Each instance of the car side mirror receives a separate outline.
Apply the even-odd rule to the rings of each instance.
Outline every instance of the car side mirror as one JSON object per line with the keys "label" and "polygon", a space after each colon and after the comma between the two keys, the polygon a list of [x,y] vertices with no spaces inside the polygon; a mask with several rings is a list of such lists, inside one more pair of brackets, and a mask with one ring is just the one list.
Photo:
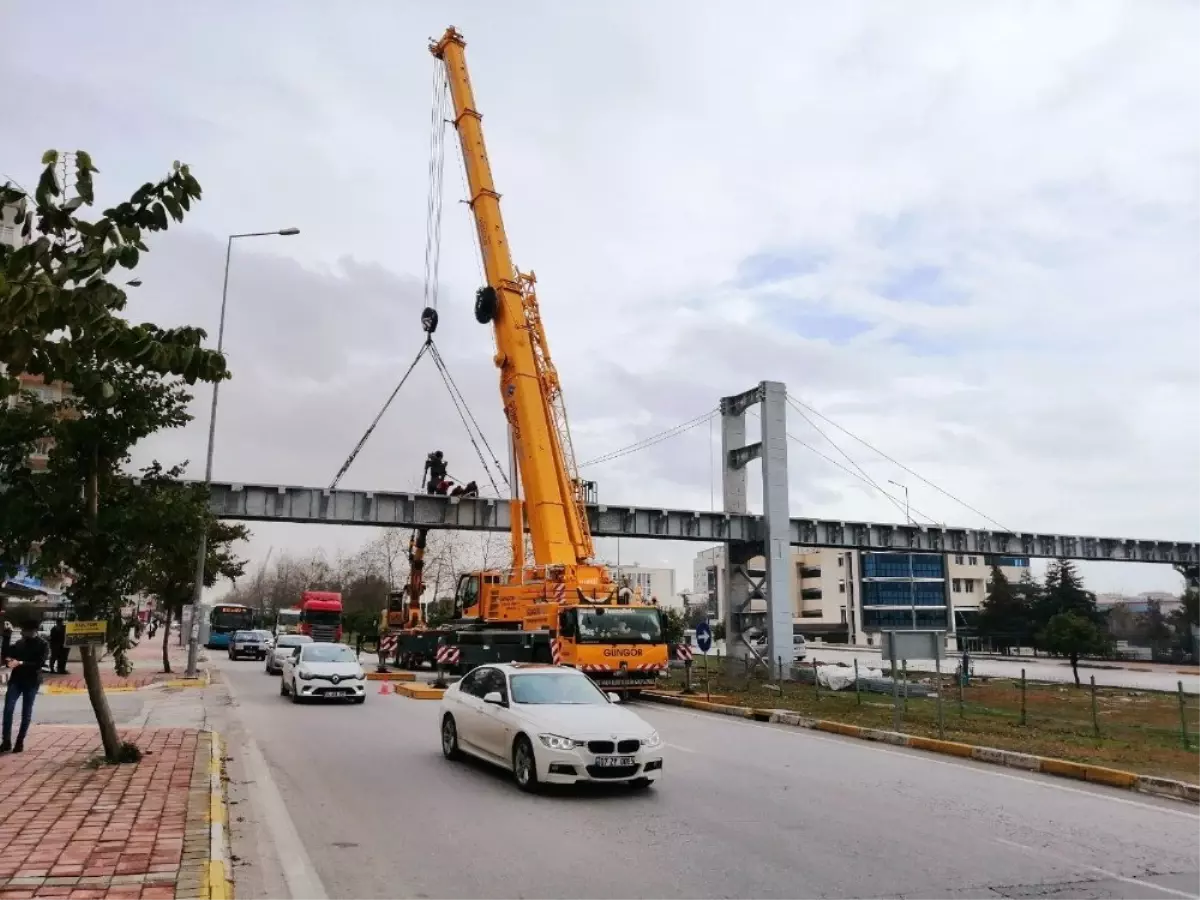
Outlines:
{"label": "car side mirror", "polygon": [[503,695],[498,691],[491,691],[484,695],[483,700],[485,703],[497,705],[504,705]]}
{"label": "car side mirror", "polygon": [[607,692],[606,695],[610,703],[618,704],[621,702],[621,698],[619,694],[614,692]]}

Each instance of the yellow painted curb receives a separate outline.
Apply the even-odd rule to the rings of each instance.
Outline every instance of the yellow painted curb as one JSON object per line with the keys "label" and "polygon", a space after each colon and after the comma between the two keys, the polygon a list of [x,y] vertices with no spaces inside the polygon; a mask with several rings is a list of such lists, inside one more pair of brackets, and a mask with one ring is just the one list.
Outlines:
{"label": "yellow painted curb", "polygon": [[825,720],[818,720],[815,724],[815,729],[821,731],[839,734],[854,737],[860,737],[864,729],[859,726],[843,723]]}
{"label": "yellow painted curb", "polygon": [[209,769],[210,788],[209,827],[210,834],[209,855],[201,896],[215,900],[230,900],[233,896],[232,869],[229,858],[228,811],[223,774],[222,740],[216,731],[210,733],[210,743],[211,751]]}
{"label": "yellow painted curb", "polygon": [[218,861],[210,861],[207,867],[207,875],[204,887],[204,896],[213,900],[229,900],[233,896],[223,863]]}
{"label": "yellow painted curb", "polygon": [[1082,764],[1059,759],[1040,757],[1039,771],[1050,774],[1081,780],[1086,780],[1087,766]]}
{"label": "yellow painted curb", "polygon": [[1104,767],[1088,765],[1086,769],[1086,781],[1100,783],[1123,788],[1134,788],[1138,778],[1136,774]]}
{"label": "yellow painted curb", "polygon": [[971,758],[975,747],[969,744],[917,736],[910,736],[908,742],[909,747],[966,758]]}

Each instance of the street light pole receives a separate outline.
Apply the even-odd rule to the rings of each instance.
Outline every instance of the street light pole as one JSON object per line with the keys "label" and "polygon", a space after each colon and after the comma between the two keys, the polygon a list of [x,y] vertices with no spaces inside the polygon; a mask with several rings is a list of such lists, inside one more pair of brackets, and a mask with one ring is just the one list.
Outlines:
{"label": "street light pole", "polygon": [[[912,547],[911,543],[908,552],[908,559],[910,594],[910,605],[912,628],[915,632],[917,628],[917,614],[915,600],[915,582]],[[906,522],[909,526],[913,525],[909,500],[909,489],[905,485],[889,479],[889,483],[901,488],[904,492],[905,498],[905,512]]]}
{"label": "street light pole", "polygon": [[[186,677],[196,678],[199,630],[199,617],[207,555],[207,528],[202,528],[199,541],[193,590],[192,611],[189,629],[188,653]],[[299,234],[299,229],[294,227],[274,231],[232,234],[228,235],[216,352],[222,353],[226,315],[228,284],[233,240],[239,238],[270,236],[291,236]],[[207,492],[212,478],[216,422],[220,381],[213,381],[204,483]]]}

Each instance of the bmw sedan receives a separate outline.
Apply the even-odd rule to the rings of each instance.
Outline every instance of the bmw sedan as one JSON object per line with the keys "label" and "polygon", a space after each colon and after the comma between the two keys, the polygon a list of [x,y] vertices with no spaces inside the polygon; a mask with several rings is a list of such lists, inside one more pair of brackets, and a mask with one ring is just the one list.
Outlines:
{"label": "bmw sedan", "polygon": [[658,733],[632,710],[619,706],[617,695],[603,693],[588,676],[572,668],[537,664],[512,663],[478,666],[446,691],[441,701],[440,724],[442,751],[447,760],[466,753],[509,769],[521,790],[534,791],[542,784],[572,784],[580,782],[620,782],[646,789],[662,774],[664,745]]}

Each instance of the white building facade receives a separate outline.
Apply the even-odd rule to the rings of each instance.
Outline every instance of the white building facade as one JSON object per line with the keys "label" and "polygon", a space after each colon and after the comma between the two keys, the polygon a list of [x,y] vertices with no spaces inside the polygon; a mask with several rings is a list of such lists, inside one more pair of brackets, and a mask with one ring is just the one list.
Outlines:
{"label": "white building facade", "polygon": [[[823,548],[792,547],[789,586],[794,631],[807,637],[867,646],[877,645],[882,630],[914,628],[946,631],[951,638],[972,633],[972,621],[986,595],[993,560],[1014,583],[1029,569],[1027,557],[985,557],[981,555],[876,553]],[[724,587],[726,556],[724,544],[699,552],[693,560],[693,595],[698,599],[705,596],[710,617],[719,622],[725,615]],[[753,598],[747,611],[753,615],[766,613],[766,600]],[[752,578],[761,577],[764,567],[761,557],[748,566]]]}
{"label": "white building facade", "polygon": [[641,596],[644,602],[653,601],[664,607],[683,608],[683,599],[676,594],[676,574],[674,568],[657,568],[634,565],[607,565],[608,571],[614,582],[633,591]]}

